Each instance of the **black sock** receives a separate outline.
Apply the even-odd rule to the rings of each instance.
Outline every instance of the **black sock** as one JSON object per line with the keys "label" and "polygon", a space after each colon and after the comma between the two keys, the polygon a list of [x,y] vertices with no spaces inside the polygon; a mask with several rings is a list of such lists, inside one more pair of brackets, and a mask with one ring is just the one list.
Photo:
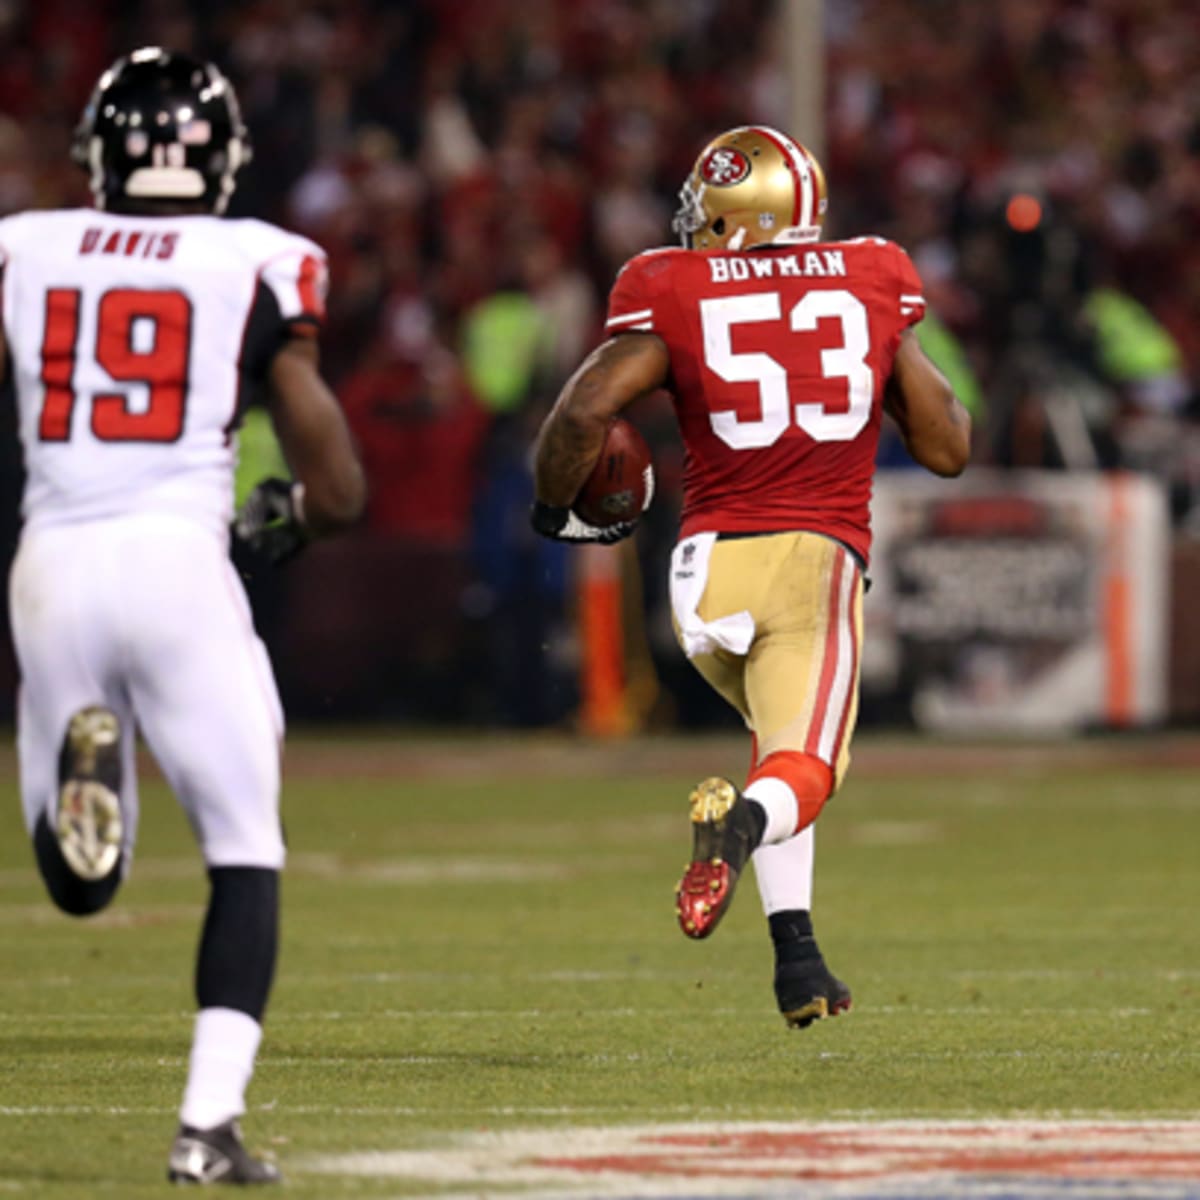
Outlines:
{"label": "black sock", "polygon": [[33,833],[33,846],[38,867],[50,897],[60,910],[74,916],[87,916],[102,910],[113,898],[122,880],[124,860],[121,855],[109,874],[98,880],[85,880],[76,875],[63,856],[57,839],[50,827],[47,815],[44,811],[38,818]]}
{"label": "black sock", "polygon": [[767,823],[767,814],[763,806],[755,799],[746,796],[747,808],[755,829],[753,844],[756,847],[761,844]]}
{"label": "black sock", "polygon": [[199,949],[196,971],[196,995],[199,1008],[222,1007],[241,1011],[261,1022],[273,978],[278,942],[278,872],[270,869],[243,867],[210,868],[211,894]]}
{"label": "black sock", "polygon": [[784,910],[770,914],[768,918],[771,936],[775,949],[777,964],[821,957],[813,932],[811,916],[809,910]]}

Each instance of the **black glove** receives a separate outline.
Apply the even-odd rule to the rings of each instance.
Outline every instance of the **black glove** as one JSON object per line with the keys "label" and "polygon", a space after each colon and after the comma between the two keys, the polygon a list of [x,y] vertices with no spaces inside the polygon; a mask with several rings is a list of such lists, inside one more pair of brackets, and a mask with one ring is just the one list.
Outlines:
{"label": "black glove", "polygon": [[586,522],[568,507],[554,506],[535,500],[530,515],[532,528],[539,534],[550,539],[566,542],[612,544],[630,536],[636,528],[636,520],[621,522],[615,525],[600,527]]}
{"label": "black glove", "polygon": [[303,487],[302,483],[269,477],[252,490],[236,514],[233,526],[233,535],[253,552],[278,566],[296,556],[307,545],[308,537],[303,525]]}

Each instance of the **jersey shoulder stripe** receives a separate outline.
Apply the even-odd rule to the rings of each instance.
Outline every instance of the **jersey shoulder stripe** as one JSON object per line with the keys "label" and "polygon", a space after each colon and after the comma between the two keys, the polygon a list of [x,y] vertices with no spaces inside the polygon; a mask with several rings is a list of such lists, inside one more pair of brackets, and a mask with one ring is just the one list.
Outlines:
{"label": "jersey shoulder stripe", "polygon": [[632,312],[610,316],[606,322],[606,329],[616,332],[627,330],[650,330],[653,325],[653,308],[644,308]]}
{"label": "jersey shoulder stripe", "polygon": [[287,323],[297,323],[296,333],[314,332],[324,318],[328,283],[328,271],[325,253],[319,245],[310,239],[261,220],[247,218],[223,223],[234,228],[235,235],[249,258],[260,285],[266,285],[275,296],[281,318]]}
{"label": "jersey shoulder stripe", "polygon": [[627,331],[650,332],[656,329],[656,303],[671,276],[671,269],[676,263],[697,258],[697,252],[680,247],[669,246],[650,249],[642,252],[626,262],[618,274],[609,295],[608,312],[605,324],[606,332],[615,333]]}

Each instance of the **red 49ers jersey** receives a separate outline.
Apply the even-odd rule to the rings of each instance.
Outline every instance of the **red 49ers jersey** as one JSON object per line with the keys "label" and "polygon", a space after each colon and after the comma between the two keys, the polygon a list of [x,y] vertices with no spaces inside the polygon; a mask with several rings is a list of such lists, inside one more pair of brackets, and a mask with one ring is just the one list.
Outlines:
{"label": "red 49ers jersey", "polygon": [[897,245],[876,237],[841,242],[767,247],[741,252],[668,249],[646,252],[627,263],[610,292],[606,331],[652,331],[661,337],[670,351],[671,387],[686,454],[681,537],[703,532],[810,530],[839,539],[866,560],[870,549],[869,506],[884,392],[902,331],[922,318],[925,308],[920,280],[907,254]]}
{"label": "red 49ers jersey", "polygon": [[21,213],[0,221],[0,268],[3,272],[3,326],[15,382],[26,475],[23,511],[28,526],[160,511],[193,517],[224,533],[232,512],[235,435],[243,407],[287,336],[315,334],[323,315],[326,257],[315,243],[264,222],[202,215],[134,216],[79,209]]}

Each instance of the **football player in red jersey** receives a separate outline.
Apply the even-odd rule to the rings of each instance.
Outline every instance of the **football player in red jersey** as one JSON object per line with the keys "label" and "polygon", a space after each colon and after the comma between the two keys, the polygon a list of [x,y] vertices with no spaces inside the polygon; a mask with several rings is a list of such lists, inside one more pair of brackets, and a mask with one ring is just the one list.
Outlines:
{"label": "football player in red jersey", "polygon": [[727,130],[703,149],[683,187],[675,225],[684,247],[645,251],[625,265],[611,290],[605,340],[570,378],[538,435],[533,525],[542,535],[576,541],[611,540],[612,531],[592,529],[570,508],[597,457],[609,422],[634,399],[661,386],[671,391],[686,453],[681,535],[671,562],[670,593],[678,641],[699,672],[743,717],[752,735],[752,767],[742,789],[720,776],[702,781],[689,798],[694,853],[677,891],[677,917],[686,936],[706,938],[724,915],[747,860],[751,857],[774,944],[776,1001],[789,1026],[801,1027],[850,1007],[850,990],[828,970],[814,939],[811,918],[813,823],[845,775],[857,712],[863,582],[870,551],[869,503],[882,413],[896,421],[911,457],[939,476],[959,475],[970,457],[970,419],[943,375],[920,349],[913,327],[925,313],[920,279],[903,248],[877,237],[821,241],[827,194],[821,166],[801,144],[766,126]]}

